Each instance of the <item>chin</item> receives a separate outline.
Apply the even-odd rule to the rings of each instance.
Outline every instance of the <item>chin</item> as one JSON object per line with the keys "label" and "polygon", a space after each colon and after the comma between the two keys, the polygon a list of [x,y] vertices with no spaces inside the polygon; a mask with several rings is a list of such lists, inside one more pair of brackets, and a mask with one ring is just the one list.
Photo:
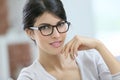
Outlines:
{"label": "chin", "polygon": [[50,52],[54,55],[62,54],[61,53],[62,48],[56,48],[58,49],[54,49]]}

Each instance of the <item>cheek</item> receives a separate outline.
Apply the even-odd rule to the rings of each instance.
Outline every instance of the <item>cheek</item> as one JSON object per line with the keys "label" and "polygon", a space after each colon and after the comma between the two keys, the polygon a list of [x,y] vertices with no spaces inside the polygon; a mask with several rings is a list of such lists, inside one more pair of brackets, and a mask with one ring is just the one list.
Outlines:
{"label": "cheek", "polygon": [[[47,43],[49,43],[51,38],[46,36],[42,36],[40,33],[36,33],[35,36],[35,40],[38,46],[40,47],[44,46],[48,46]],[[66,35],[66,33],[62,33],[60,38],[63,40],[67,39],[66,38],[67,33]]]}
{"label": "cheek", "polygon": [[37,35],[35,39],[38,46],[39,45],[41,44],[41,45],[45,43],[46,41],[46,39],[41,36]]}
{"label": "cheek", "polygon": [[40,34],[36,34],[35,39],[36,42],[39,47],[42,48],[49,45],[46,44],[50,41],[48,41],[49,39],[47,37],[43,36],[39,33]]}
{"label": "cheek", "polygon": [[34,38],[37,44],[38,45],[42,43],[44,41],[45,41],[43,37],[39,32],[35,32]]}
{"label": "cheek", "polygon": [[67,38],[66,37],[66,33],[63,33],[62,36],[63,39]]}

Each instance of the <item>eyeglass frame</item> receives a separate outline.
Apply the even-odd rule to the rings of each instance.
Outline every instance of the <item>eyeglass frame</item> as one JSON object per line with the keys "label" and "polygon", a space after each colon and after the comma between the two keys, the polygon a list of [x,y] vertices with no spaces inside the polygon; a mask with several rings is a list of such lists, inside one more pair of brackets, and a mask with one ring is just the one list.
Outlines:
{"label": "eyeglass frame", "polygon": [[48,36],[52,35],[54,31],[54,26],[56,28],[59,33],[65,33],[69,30],[69,27],[71,23],[67,21],[64,21],[64,23],[66,23],[68,27],[66,31],[62,32],[60,32],[58,28],[57,28],[60,24],[58,23],[63,21],[59,21],[56,25],[52,25],[50,23],[49,26],[52,26],[52,30],[50,34],[46,35],[43,34],[40,28],[41,28],[41,26],[37,27],[38,26],[29,27],[29,29],[35,30],[39,30],[43,36]]}

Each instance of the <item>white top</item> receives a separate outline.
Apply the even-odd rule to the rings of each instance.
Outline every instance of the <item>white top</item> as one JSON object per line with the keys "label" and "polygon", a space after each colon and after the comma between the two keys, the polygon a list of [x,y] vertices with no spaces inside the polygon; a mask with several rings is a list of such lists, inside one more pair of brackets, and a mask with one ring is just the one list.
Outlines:
{"label": "white top", "polygon": [[[78,66],[80,69],[82,80],[120,80],[120,73],[114,74],[116,75],[111,75],[109,70],[108,68],[99,54],[96,50],[88,50],[86,51],[80,51],[78,55],[78,57],[76,57],[76,61],[78,65]],[[31,66],[30,64],[30,66],[23,69],[22,70],[17,80],[57,80],[57,79],[47,72],[43,67],[38,61],[39,60],[35,60]]]}

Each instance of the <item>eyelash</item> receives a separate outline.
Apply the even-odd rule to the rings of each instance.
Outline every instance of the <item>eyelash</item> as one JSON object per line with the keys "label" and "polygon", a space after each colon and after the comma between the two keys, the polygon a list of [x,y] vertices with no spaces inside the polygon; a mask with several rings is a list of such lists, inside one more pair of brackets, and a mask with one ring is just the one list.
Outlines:
{"label": "eyelash", "polygon": [[41,30],[42,29],[45,29],[49,27],[50,26],[45,25],[38,28]]}

